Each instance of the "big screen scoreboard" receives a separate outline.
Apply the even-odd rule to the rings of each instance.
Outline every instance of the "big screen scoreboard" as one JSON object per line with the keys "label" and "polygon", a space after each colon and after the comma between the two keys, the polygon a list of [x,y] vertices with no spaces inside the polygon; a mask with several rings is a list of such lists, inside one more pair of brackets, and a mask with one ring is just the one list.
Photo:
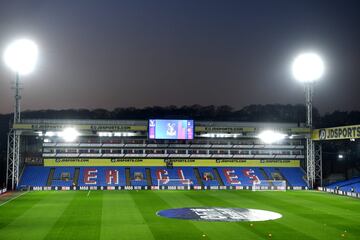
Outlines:
{"label": "big screen scoreboard", "polygon": [[187,120],[165,119],[149,119],[148,134],[149,139],[153,139],[176,140],[192,140],[194,137],[194,120]]}

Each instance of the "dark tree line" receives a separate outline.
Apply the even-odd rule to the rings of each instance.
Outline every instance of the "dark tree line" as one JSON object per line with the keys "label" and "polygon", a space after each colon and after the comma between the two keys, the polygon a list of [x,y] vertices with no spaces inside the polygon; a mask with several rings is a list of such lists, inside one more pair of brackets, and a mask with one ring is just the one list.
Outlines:
{"label": "dark tree line", "polygon": [[[135,108],[131,107],[127,108],[115,108],[114,110],[98,109],[91,110],[87,109],[50,110],[30,111],[22,112],[22,118],[71,119],[130,119],[135,120],[140,119],[172,117],[181,118],[185,118],[185,117],[197,120],[222,121],[254,121],[287,122],[305,122],[305,107],[302,105],[285,105],[275,104],[273,105],[250,105],[240,110],[235,110],[231,107],[226,105],[220,106],[213,106],[215,105],[205,106],[197,105],[176,107],[178,106],[169,106],[163,107],[157,106],[142,108]],[[8,122],[10,115],[0,115],[0,119]],[[314,108],[314,117],[317,118],[319,117],[318,111]]]}

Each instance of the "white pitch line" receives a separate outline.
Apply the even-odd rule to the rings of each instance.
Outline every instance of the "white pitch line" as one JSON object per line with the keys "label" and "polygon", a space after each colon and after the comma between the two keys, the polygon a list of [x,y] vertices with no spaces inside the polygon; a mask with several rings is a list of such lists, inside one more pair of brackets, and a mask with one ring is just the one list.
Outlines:
{"label": "white pitch line", "polygon": [[88,198],[89,196],[91,191],[89,189],[87,196]]}
{"label": "white pitch line", "polygon": [[12,198],[1,204],[0,203],[0,207],[11,201],[16,199],[30,192],[28,191],[27,191],[23,193],[13,198]]}

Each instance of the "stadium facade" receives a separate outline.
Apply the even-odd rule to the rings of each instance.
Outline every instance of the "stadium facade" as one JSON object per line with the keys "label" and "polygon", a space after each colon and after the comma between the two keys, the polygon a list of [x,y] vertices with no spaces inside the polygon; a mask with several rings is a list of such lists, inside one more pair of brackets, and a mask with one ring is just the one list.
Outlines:
{"label": "stadium facade", "polygon": [[[154,139],[149,135],[150,121],[96,120],[62,120],[24,119],[19,123],[13,125],[13,130],[17,133],[19,144],[18,155],[20,160],[18,166],[8,164],[8,178],[13,180],[17,188],[36,189],[162,189],[252,189],[255,183],[260,184],[261,188],[274,189],[280,188],[277,182],[286,182],[287,189],[303,189],[308,187],[306,180],[306,140],[310,135],[310,130],[301,124],[287,123],[225,122],[215,122],[195,121],[191,134],[191,139]],[[270,144],[265,144],[257,137],[263,130],[271,130],[283,133],[285,137],[282,141]],[[78,136],[70,141],[66,140],[61,134],[68,129],[75,130]],[[14,167],[19,167],[13,178],[11,171]],[[10,132],[9,137],[9,146],[11,146],[11,136]]]}

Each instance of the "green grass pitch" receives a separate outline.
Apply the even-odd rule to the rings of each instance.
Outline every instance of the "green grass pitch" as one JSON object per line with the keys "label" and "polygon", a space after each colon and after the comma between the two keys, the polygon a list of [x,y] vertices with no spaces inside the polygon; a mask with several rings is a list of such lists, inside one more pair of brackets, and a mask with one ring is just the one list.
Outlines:
{"label": "green grass pitch", "polygon": [[[0,240],[25,239],[35,240],[48,239],[74,239],[78,240],[103,239],[137,239],[142,240],[155,239],[174,240],[197,239],[231,240],[240,239],[280,239],[301,240],[360,239],[360,200],[320,192],[304,191],[270,192],[233,191],[229,190],[211,191],[147,191],[57,191],[29,192],[7,203],[0,202]],[[284,216],[277,220],[261,222],[203,222],[184,220],[169,219],[157,216],[156,211],[164,209],[186,207],[205,207],[203,206],[251,208],[275,211]]]}

